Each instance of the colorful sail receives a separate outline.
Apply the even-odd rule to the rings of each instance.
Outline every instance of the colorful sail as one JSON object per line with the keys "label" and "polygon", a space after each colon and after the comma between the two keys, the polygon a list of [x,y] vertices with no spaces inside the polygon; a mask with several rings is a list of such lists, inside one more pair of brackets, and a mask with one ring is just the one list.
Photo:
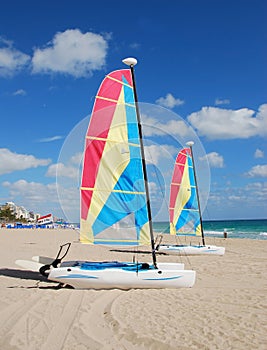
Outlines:
{"label": "colorful sail", "polygon": [[112,244],[129,245],[150,244],[150,239],[147,208],[140,144],[131,70],[124,69],[112,72],[105,77],[98,91],[86,136],[85,145],[81,189],[81,205],[80,238],[81,242],[95,244]]}
{"label": "colorful sail", "polygon": [[197,195],[191,151],[190,148],[184,148],[179,153],[176,159],[172,180],[170,192],[170,203],[169,207],[170,223],[170,233],[178,235],[201,235],[200,219]]}

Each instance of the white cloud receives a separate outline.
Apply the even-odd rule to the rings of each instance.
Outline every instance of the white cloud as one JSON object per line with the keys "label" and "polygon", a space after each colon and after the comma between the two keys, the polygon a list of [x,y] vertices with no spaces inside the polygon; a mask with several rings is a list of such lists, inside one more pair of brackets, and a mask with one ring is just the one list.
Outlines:
{"label": "white cloud", "polygon": [[148,163],[158,165],[162,159],[166,159],[168,157],[172,157],[175,155],[176,157],[176,153],[177,151],[175,147],[168,145],[160,145],[156,145],[145,146],[144,148],[145,154],[145,158],[147,162]]}
{"label": "white cloud", "polygon": [[66,219],[73,222],[79,220],[79,189],[75,188],[60,188],[61,197],[60,202],[58,196],[59,184],[54,183],[48,184],[44,184],[36,182],[28,182],[23,179],[21,179],[13,183],[6,181],[2,183],[2,186],[9,190],[9,194],[8,198],[16,203],[22,202],[24,207],[37,213],[41,213],[46,214],[51,212],[55,215],[61,217],[63,211],[71,214],[73,216]]}
{"label": "white cloud", "polygon": [[159,191],[158,188],[157,184],[154,182],[150,181],[148,184],[149,190],[149,194],[153,196],[155,196],[158,192]]}
{"label": "white cloud", "polygon": [[79,152],[75,154],[70,158],[70,163],[75,164],[81,164],[83,157],[83,152]]}
{"label": "white cloud", "polygon": [[65,164],[61,162],[54,164],[50,165],[47,171],[46,176],[49,177],[63,177],[72,179],[76,179],[80,177],[80,169],[83,157],[83,152],[79,152],[70,157],[70,158]]}
{"label": "white cloud", "polygon": [[250,182],[244,186],[240,184],[234,185],[233,183],[230,187],[226,187],[217,183],[217,185],[213,184],[214,185],[209,197],[209,212],[214,218],[218,215],[224,215],[224,217],[234,218],[235,219],[240,218],[251,217],[260,218],[264,217],[264,208],[266,208],[267,182],[260,181],[262,182]]}
{"label": "white cloud", "polygon": [[69,29],[64,32],[60,32],[55,35],[51,42],[50,41],[44,49],[36,48],[32,59],[33,73],[61,73],[71,75],[75,77],[81,77],[90,76],[94,70],[99,70],[105,65],[105,61],[108,46],[107,41],[103,36],[91,32],[83,33],[78,29]]}
{"label": "white cloud", "polygon": [[139,49],[141,45],[138,43],[135,42],[131,44],[128,46],[132,49]]}
{"label": "white cloud", "polygon": [[215,101],[215,105],[217,105],[230,104],[230,100],[228,99],[221,99],[217,98]]}
{"label": "white cloud", "polygon": [[62,163],[56,163],[58,164],[54,164],[50,165],[46,174],[47,177],[60,177],[77,178],[77,167],[67,166]]}
{"label": "white cloud", "polygon": [[21,96],[25,96],[27,94],[25,90],[21,89],[16,90],[13,94],[15,96],[19,96],[17,95]]}
{"label": "white cloud", "polygon": [[0,76],[9,77],[7,76],[12,76],[20,70],[25,66],[27,65],[30,60],[30,56],[27,55],[13,48],[13,43],[10,41],[5,40],[1,38],[0,39],[0,43],[2,47],[0,49]]}
{"label": "white cloud", "polygon": [[164,97],[160,97],[160,98],[156,100],[156,103],[164,107],[172,109],[173,108],[176,106],[183,105],[184,103],[184,101],[178,98],[177,100],[171,93],[167,93],[165,99]]}
{"label": "white cloud", "polygon": [[245,196],[230,195],[228,197],[229,202],[230,201],[240,202],[240,200],[244,200],[245,198]]}
{"label": "white cloud", "polygon": [[190,135],[191,131],[189,125],[184,121],[180,119],[181,120],[170,120],[163,123],[160,122],[156,119],[148,116],[142,113],[142,117],[144,133],[147,136],[157,136],[155,135],[162,136],[167,134],[165,133],[169,133],[172,135],[176,135],[183,136]]}
{"label": "white cloud", "polygon": [[248,183],[245,187],[245,189],[249,191],[250,190],[251,192],[251,190],[260,192],[264,191],[265,193],[267,190],[267,181],[266,183],[262,182],[251,182],[253,183]]}
{"label": "white cloud", "polygon": [[223,168],[224,166],[224,161],[223,156],[220,155],[216,152],[212,152],[208,154],[207,153],[205,157],[201,157],[200,160],[202,160],[207,159],[209,163],[210,166],[214,168]]}
{"label": "white cloud", "polygon": [[20,154],[14,153],[9,150],[5,148],[1,148],[3,149],[0,149],[0,175],[31,168],[35,168],[39,166],[44,166],[48,165],[51,161],[50,159],[40,159],[36,158],[32,155]]}
{"label": "white cloud", "polygon": [[267,104],[262,104],[259,108],[258,112],[245,108],[237,110],[223,109],[212,107],[204,107],[198,112],[193,113],[188,116],[188,120],[201,136],[205,136],[210,139],[235,139],[240,138],[244,139],[256,136],[263,136],[267,135]]}
{"label": "white cloud", "polygon": [[161,152],[159,147],[155,145],[150,145],[152,146],[145,146],[144,149],[146,162],[149,164],[149,163],[154,164],[158,164],[158,162],[161,157]]}
{"label": "white cloud", "polygon": [[52,137],[39,139],[38,142],[44,143],[46,142],[50,142],[62,139],[64,137],[62,136],[54,136]]}
{"label": "white cloud", "polygon": [[251,168],[245,175],[249,177],[267,177],[267,164],[265,165],[257,165]]}
{"label": "white cloud", "polygon": [[12,183],[6,181],[2,183],[3,187],[4,187],[8,188],[12,197],[19,196],[23,197],[28,203],[29,199],[30,199],[35,202],[40,202],[49,198],[50,202],[54,200],[56,203],[58,200],[56,192],[56,184],[51,184],[45,185],[40,183],[32,182],[27,182],[26,180],[22,179]]}
{"label": "white cloud", "polygon": [[250,197],[252,200],[253,201],[262,201],[266,206],[267,187],[267,182],[251,182],[253,183],[248,183],[243,190],[248,193],[250,193]]}
{"label": "white cloud", "polygon": [[254,158],[264,158],[264,152],[262,150],[258,149],[257,148],[254,154]]}

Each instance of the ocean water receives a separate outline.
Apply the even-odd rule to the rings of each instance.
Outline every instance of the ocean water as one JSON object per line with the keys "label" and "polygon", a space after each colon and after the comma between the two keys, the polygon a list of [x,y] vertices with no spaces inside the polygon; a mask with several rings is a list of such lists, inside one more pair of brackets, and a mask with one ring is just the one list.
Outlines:
{"label": "ocean water", "polygon": [[[267,240],[267,219],[260,220],[240,220],[208,221],[204,221],[203,225],[205,236],[222,237],[225,230],[229,238],[243,238],[263,240]],[[155,232],[169,233],[169,222],[153,222],[153,228]]]}

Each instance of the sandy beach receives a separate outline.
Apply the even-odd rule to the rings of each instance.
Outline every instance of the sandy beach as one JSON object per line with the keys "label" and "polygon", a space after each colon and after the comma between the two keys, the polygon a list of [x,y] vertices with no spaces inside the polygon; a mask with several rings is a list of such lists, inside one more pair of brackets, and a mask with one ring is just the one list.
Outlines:
{"label": "sandy beach", "polygon": [[[159,255],[158,262],[184,262],[187,269],[197,270],[197,280],[195,286],[189,289],[135,290],[124,291],[120,290],[86,290],[56,289],[57,284],[45,281],[39,273],[26,271],[15,264],[15,259],[25,259],[30,260],[33,255],[39,255],[55,257],[60,243],[73,242],[67,260],[84,259],[96,261],[109,260],[132,261],[133,254],[115,251],[108,247],[81,245],[78,241],[78,233],[74,230],[25,230],[0,229],[0,303],[1,307],[0,322],[0,350],[25,349],[29,350],[44,349],[84,350],[111,349],[234,349],[267,349],[267,290],[266,286],[267,276],[267,241],[252,240],[207,238],[207,243],[226,246],[225,256],[204,256],[178,257]],[[150,254],[139,254],[139,261],[151,261]]]}

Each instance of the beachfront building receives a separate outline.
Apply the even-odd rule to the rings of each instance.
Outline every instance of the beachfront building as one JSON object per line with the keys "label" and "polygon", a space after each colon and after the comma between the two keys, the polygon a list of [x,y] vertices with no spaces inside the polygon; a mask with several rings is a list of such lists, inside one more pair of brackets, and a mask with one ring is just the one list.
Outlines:
{"label": "beachfront building", "polygon": [[36,222],[37,220],[40,216],[40,214],[36,214],[32,211],[28,211],[25,207],[16,205],[14,202],[6,202],[5,204],[1,205],[0,204],[0,209],[1,211],[7,209],[9,209],[11,213],[15,216],[16,220],[21,220],[21,219],[25,220],[29,222]]}
{"label": "beachfront building", "polygon": [[19,206],[17,205],[13,202],[7,202],[5,206],[9,208],[16,217],[18,219],[23,219],[28,220],[30,219],[30,215],[28,210],[26,210],[23,206]]}
{"label": "beachfront building", "polygon": [[25,207],[16,205],[15,203],[11,201],[4,204],[0,205],[0,227],[3,226],[10,225],[10,227],[20,227],[26,223],[26,225],[33,225],[37,227],[47,227],[47,228],[59,226],[62,227],[69,227],[69,224],[65,222],[65,220],[54,217],[51,213],[44,216],[38,213],[34,213],[33,211],[28,211]]}
{"label": "beachfront building", "polygon": [[22,219],[29,220],[30,218],[29,211],[27,210],[22,206],[17,206],[16,211],[16,215],[18,219]]}

